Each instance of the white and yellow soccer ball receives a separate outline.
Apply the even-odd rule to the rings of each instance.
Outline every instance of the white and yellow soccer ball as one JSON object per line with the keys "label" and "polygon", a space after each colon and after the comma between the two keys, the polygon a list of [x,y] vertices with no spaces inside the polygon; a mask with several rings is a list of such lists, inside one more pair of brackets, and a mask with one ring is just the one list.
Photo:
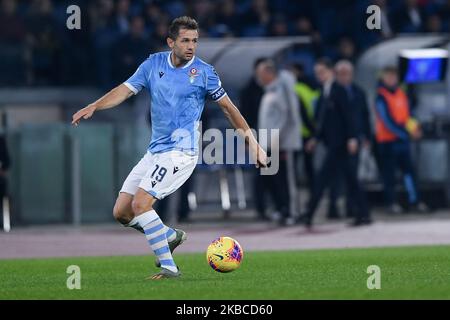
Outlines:
{"label": "white and yellow soccer ball", "polygon": [[212,267],[213,270],[224,273],[230,272],[236,270],[240,265],[242,261],[244,254],[242,248],[238,242],[234,239],[229,237],[220,237],[216,239],[208,246],[206,256],[208,264]]}

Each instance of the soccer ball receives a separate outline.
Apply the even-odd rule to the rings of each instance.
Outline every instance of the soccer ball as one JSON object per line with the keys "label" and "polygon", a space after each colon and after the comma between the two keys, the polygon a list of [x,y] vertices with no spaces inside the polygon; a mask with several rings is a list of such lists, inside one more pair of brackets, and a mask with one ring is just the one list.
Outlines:
{"label": "soccer ball", "polygon": [[240,265],[243,258],[243,252],[242,248],[239,243],[235,240],[229,237],[219,237],[212,242],[208,247],[206,256],[208,264],[212,267],[215,271],[224,273],[233,271],[237,269]]}

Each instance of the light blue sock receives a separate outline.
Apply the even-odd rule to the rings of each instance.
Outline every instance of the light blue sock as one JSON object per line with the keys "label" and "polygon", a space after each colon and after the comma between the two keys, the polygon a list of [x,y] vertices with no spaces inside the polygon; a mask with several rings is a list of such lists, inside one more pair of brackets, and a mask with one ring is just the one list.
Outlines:
{"label": "light blue sock", "polygon": [[176,236],[176,231],[174,229],[170,228],[169,227],[167,232],[166,235],[168,242],[171,242],[175,240]]}
{"label": "light blue sock", "polygon": [[[133,228],[138,231],[142,233],[145,233],[143,228],[139,225],[138,219],[135,216],[129,223],[124,225],[125,227],[129,227]],[[168,228],[168,230],[166,234],[167,240],[169,242],[171,242],[175,240],[176,238],[176,231],[172,228]]]}
{"label": "light blue sock", "polygon": [[155,211],[151,210],[140,215],[136,217],[140,225],[143,229],[146,237],[151,247],[155,254],[158,258],[160,262],[162,267],[176,273],[178,269],[174,261],[168,245],[167,237],[167,233],[169,228],[165,226]]}

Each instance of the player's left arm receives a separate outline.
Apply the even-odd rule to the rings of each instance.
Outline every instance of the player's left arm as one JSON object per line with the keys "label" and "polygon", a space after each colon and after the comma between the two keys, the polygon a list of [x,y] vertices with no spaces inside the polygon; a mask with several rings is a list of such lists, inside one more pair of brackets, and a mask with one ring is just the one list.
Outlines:
{"label": "player's left arm", "polygon": [[266,153],[262,147],[261,147],[252,133],[250,128],[248,124],[238,109],[227,95],[225,95],[217,101],[225,115],[232,125],[239,133],[245,140],[248,145],[253,157],[256,161],[256,167],[267,167],[267,157]]}

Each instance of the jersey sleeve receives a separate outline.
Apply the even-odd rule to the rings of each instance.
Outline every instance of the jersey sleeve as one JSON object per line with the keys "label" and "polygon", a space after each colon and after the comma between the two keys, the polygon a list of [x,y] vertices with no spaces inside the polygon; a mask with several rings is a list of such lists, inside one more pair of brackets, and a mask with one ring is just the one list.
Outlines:
{"label": "jersey sleeve", "polygon": [[217,73],[214,68],[215,67],[210,66],[207,70],[207,81],[206,88],[208,96],[214,101],[218,101],[227,95],[224,89],[223,89],[221,81]]}
{"label": "jersey sleeve", "polygon": [[149,58],[140,65],[136,71],[129,79],[124,82],[124,85],[128,87],[135,95],[141,91],[144,87],[148,89],[148,77],[151,66],[151,62],[150,58]]}

